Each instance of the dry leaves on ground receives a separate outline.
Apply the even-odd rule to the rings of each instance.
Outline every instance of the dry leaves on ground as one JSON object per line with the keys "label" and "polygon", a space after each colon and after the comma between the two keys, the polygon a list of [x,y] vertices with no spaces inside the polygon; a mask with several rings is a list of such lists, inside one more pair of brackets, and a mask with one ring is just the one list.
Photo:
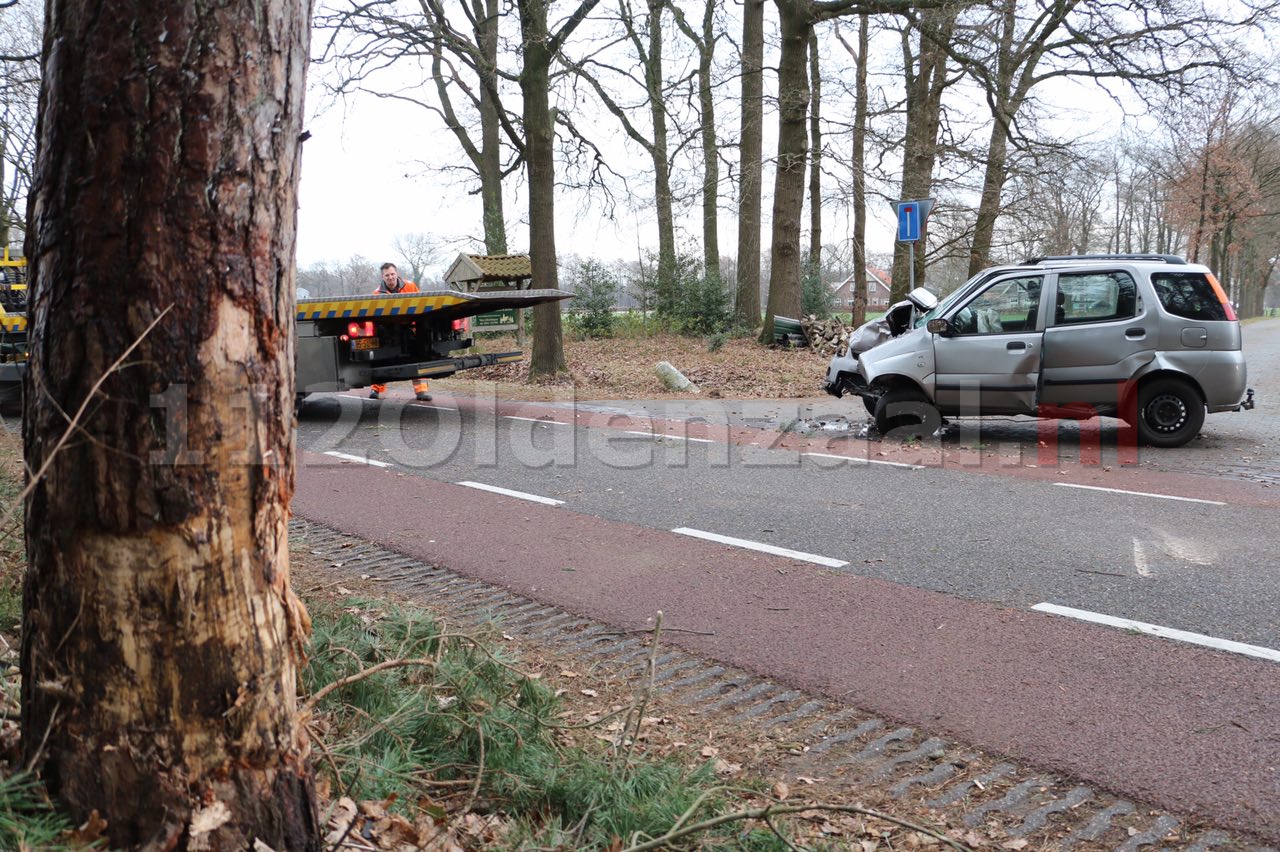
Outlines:
{"label": "dry leaves on ground", "polygon": [[[752,338],[731,338],[712,353],[705,338],[665,334],[641,339],[565,340],[564,347],[569,373],[553,383],[528,384],[529,359],[511,365],[471,370],[458,377],[436,383],[442,390],[454,387],[460,391],[475,381],[496,382],[499,397],[538,400],[571,393],[578,399],[674,398],[800,398],[820,395],[827,362],[811,350],[761,346]],[[667,360],[702,389],[701,394],[675,393],[665,389],[653,371],[655,364]],[[513,351],[518,348],[512,338],[485,339],[476,343],[480,352]]]}

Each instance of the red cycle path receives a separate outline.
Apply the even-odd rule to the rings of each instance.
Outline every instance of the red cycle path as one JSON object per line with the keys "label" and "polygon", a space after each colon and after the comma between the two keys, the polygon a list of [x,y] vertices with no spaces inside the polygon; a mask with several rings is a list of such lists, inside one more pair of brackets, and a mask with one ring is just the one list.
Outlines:
{"label": "red cycle path", "polygon": [[317,455],[301,456],[293,508],[295,514],[574,613],[628,629],[644,628],[657,609],[664,612],[666,626],[696,633],[669,632],[666,641],[746,670],[1040,767],[1072,776],[1163,808],[1280,843],[1280,665],[904,586],[645,528]]}

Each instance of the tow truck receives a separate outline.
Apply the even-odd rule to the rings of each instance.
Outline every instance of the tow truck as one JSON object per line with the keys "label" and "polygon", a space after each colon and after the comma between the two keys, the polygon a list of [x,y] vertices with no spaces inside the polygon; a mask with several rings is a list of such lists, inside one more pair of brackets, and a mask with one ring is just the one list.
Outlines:
{"label": "tow truck", "polygon": [[[523,352],[469,353],[474,343],[469,319],[480,314],[573,298],[571,293],[552,289],[465,293],[450,289],[430,289],[413,293],[299,298],[296,311],[296,405],[313,393],[340,392],[398,380],[445,377],[467,369],[517,362],[523,358]],[[0,265],[0,405],[12,406],[20,401],[22,376],[27,362],[26,259],[10,259],[6,250]]]}

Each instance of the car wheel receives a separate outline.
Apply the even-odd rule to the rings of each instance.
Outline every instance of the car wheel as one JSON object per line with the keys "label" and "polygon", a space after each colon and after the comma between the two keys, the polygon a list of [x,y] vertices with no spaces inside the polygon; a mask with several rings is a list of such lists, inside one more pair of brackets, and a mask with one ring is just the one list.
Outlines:
{"label": "car wheel", "polygon": [[874,416],[877,429],[885,439],[898,440],[922,439],[933,435],[941,426],[941,416],[936,407],[917,388],[904,388],[890,389],[880,397],[875,407]]}
{"label": "car wheel", "polygon": [[1188,382],[1178,379],[1157,379],[1146,384],[1139,390],[1137,425],[1139,439],[1144,443],[1155,447],[1170,448],[1184,445],[1197,435],[1202,427],[1205,415],[1204,403],[1196,390]]}
{"label": "car wheel", "polygon": [[868,414],[874,417],[876,408],[879,398],[861,397],[862,402]]}

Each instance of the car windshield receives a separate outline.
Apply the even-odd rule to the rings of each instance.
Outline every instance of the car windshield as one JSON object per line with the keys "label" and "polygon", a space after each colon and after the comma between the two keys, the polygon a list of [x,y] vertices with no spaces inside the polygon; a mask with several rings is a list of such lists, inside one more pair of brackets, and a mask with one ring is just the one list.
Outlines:
{"label": "car windshield", "polygon": [[936,307],[918,317],[912,326],[917,328],[925,326],[930,320],[941,316],[960,300],[973,292],[977,287],[997,274],[1011,270],[1017,267],[998,267],[981,271],[940,300]]}

